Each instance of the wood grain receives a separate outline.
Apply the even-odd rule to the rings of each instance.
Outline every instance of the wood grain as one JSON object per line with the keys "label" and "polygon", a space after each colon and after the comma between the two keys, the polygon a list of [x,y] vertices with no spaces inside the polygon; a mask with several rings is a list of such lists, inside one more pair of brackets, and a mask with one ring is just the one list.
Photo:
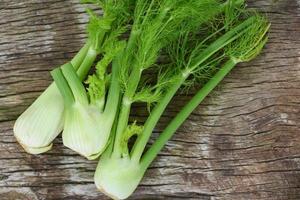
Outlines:
{"label": "wood grain", "polygon": [[[300,0],[283,0],[275,3],[271,0],[253,0],[248,3],[263,10],[272,22],[269,44],[261,56],[253,62],[238,66],[223,82],[221,86],[196,110],[168,144],[147,173],[140,186],[130,199],[179,199],[224,200],[273,199],[272,200],[300,199]],[[1,0],[0,5],[0,146],[0,199],[40,200],[81,199],[79,200],[108,199],[97,191],[93,183],[93,175],[96,163],[88,161],[63,146],[60,138],[56,139],[53,150],[45,154],[37,156],[26,154],[13,137],[12,127],[15,120],[51,82],[49,71],[70,59],[84,42],[87,17],[82,6],[75,0],[30,0],[26,1],[14,0]],[[154,138],[189,97],[183,95],[176,98],[165,114],[154,134]],[[135,117],[141,119],[146,118],[143,112],[136,106]]]}

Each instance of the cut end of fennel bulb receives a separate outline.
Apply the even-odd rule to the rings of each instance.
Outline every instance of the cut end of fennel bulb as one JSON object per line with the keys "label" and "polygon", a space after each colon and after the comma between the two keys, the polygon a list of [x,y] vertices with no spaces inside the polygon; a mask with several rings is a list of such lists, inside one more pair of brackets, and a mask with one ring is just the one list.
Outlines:
{"label": "cut end of fennel bulb", "polygon": [[16,138],[19,143],[27,153],[37,155],[37,154],[41,154],[50,150],[51,150],[51,149],[53,145],[52,143],[49,145],[45,147],[35,148],[29,147],[21,143],[18,139],[19,138]]}
{"label": "cut end of fennel bulb", "polygon": [[75,151],[90,160],[96,159],[103,152],[107,146],[111,130],[110,123],[107,123],[109,119],[99,112],[97,108],[92,106],[87,105],[83,105],[79,103],[74,103],[71,108],[67,109],[65,113],[65,123],[64,130],[62,134],[63,142],[65,146]]}
{"label": "cut end of fennel bulb", "polygon": [[99,190],[108,196],[114,199],[126,199],[135,191],[143,176],[145,171],[140,166],[140,165],[126,158],[104,158],[100,160],[95,173],[94,180],[96,185]]}
{"label": "cut end of fennel bulb", "polygon": [[51,84],[36,100],[17,120],[14,125],[14,134],[17,140],[28,153],[33,154],[38,154],[43,153],[51,149],[52,145],[52,141],[57,137],[62,130],[63,126],[63,116],[64,104],[63,99],[58,90],[55,84]]}

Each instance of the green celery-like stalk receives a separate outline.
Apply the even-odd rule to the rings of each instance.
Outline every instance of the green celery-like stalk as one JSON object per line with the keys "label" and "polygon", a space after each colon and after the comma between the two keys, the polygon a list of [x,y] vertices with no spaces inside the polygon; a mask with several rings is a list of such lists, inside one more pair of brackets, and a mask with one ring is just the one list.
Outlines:
{"label": "green celery-like stalk", "polygon": [[77,54],[74,56],[70,62],[76,71],[78,70],[85,58],[87,54],[88,50],[90,47],[90,41],[87,41]]}
{"label": "green celery-like stalk", "polygon": [[168,91],[164,97],[153,111],[147,120],[144,129],[143,134],[140,134],[133,148],[132,153],[132,157],[137,163],[140,159],[146,145],[158,121],[169,103],[178,90],[194,70],[197,67],[203,63],[215,53],[231,42],[235,40],[248,30],[250,25],[255,21],[255,17],[251,17],[236,27],[225,34],[206,48],[197,58],[195,58],[196,62],[192,63],[191,66],[187,66],[187,70],[183,71],[181,77],[180,75],[173,85]]}
{"label": "green celery-like stalk", "polygon": [[84,59],[77,72],[78,75],[81,80],[84,80],[88,73],[95,60],[97,55],[98,55],[97,50],[96,50],[92,47],[91,46],[88,50],[86,55]]}
{"label": "green celery-like stalk", "polygon": [[[65,106],[67,107],[71,105],[75,102],[75,99],[71,89],[68,84],[67,80],[65,78],[61,69],[62,68],[58,68],[54,70],[51,72],[52,78],[53,76],[54,81],[56,84],[59,91],[62,91],[61,94],[64,99]],[[69,63],[61,67],[63,68],[67,67],[65,66],[72,67]]]}
{"label": "green celery-like stalk", "polygon": [[251,60],[255,58],[261,51],[265,45],[268,39],[266,36],[271,24],[267,23],[262,17],[261,21],[257,21],[257,26],[253,25],[247,37],[238,39],[236,42],[238,43],[234,49],[230,49],[227,53],[230,58],[224,65],[197,93],[184,107],[169,124],[155,142],[150,148],[143,156],[141,162],[142,168],[147,169],[161,150],[166,143],[183,123],[188,117],[196,108],[225,77],[238,63],[242,62],[246,62]]}
{"label": "green celery-like stalk", "polygon": [[[107,101],[104,111],[104,115],[108,117],[108,118],[115,119],[116,115],[117,115],[120,98],[120,84],[118,78],[119,78],[119,74],[120,66],[118,62],[113,61],[112,74],[111,82],[108,94]],[[110,127],[112,128],[113,122],[112,120],[111,123]]]}
{"label": "green celery-like stalk", "polygon": [[162,149],[167,142],[188,117],[197,107],[212,90],[216,87],[233,68],[237,63],[231,58],[217,73],[217,74],[212,77],[205,85],[202,89],[198,91],[196,95],[192,98],[168,125],[155,142],[143,156],[140,162],[142,168],[146,170]]}
{"label": "green celery-like stalk", "polygon": [[[71,65],[65,65],[61,67],[61,69],[63,76],[66,80],[69,86],[74,97],[74,100],[79,102],[83,104],[88,104],[88,98],[84,87],[79,77],[79,75],[77,75],[75,71],[72,67]],[[60,93],[63,94],[64,90]],[[57,85],[59,88],[59,83]]]}

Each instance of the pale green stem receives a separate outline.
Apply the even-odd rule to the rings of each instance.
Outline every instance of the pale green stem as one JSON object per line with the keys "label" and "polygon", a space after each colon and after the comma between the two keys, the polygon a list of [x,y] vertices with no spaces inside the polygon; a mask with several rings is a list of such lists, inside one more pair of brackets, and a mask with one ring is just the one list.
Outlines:
{"label": "pale green stem", "polygon": [[176,87],[178,89],[185,80],[194,69],[199,66],[203,63],[209,58],[225,46],[236,39],[241,36],[241,34],[247,31],[248,26],[253,22],[254,18],[251,17],[233,29],[222,36],[206,48],[196,59],[197,61],[190,66],[188,71],[184,74],[180,80],[171,87],[166,94],[166,95],[158,105],[159,109],[155,108],[147,120],[145,124],[144,130],[142,134],[138,138],[133,148],[131,153],[132,157],[137,162],[141,157],[148,141],[160,117],[168,104],[172,98],[175,94],[177,90],[175,91]]}
{"label": "pale green stem", "polygon": [[121,156],[122,151],[121,144],[123,134],[128,124],[128,121],[130,113],[132,103],[132,99],[135,93],[141,78],[142,70],[139,69],[141,68],[135,67],[132,72],[129,78],[129,81],[128,88],[126,88],[126,91],[122,99],[122,102],[120,114],[118,122],[117,130],[114,148],[114,156]]}
{"label": "pale green stem", "polygon": [[120,113],[117,123],[116,137],[115,138],[114,145],[113,156],[117,158],[121,157],[122,153],[121,142],[123,134],[128,124],[129,115],[130,113],[131,103],[130,101],[125,99],[125,97],[123,97]]}
{"label": "pale green stem", "polygon": [[71,64],[61,67],[61,69],[63,74],[72,92],[76,102],[77,101],[84,105],[88,105],[89,104],[88,99],[85,88],[84,87],[82,83],[72,66],[71,67]]}
{"label": "pale green stem", "polygon": [[87,53],[90,46],[90,44],[88,40],[85,44],[80,50],[74,57],[71,61],[71,63],[75,70],[77,71],[84,59]]}
{"label": "pale green stem", "polygon": [[202,88],[197,93],[184,107],[169,124],[164,131],[160,135],[156,141],[144,155],[141,160],[141,165],[143,169],[147,169],[152,162],[163,147],[176,131],[183,123],[188,117],[212,90],[217,86],[232,69],[237,63],[231,58]]}
{"label": "pale green stem", "polygon": [[101,113],[104,112],[104,108],[106,99],[106,94],[103,95],[103,96],[98,99],[97,99],[93,101],[91,101],[91,104],[95,105],[99,110]]}
{"label": "pale green stem", "polygon": [[83,81],[87,75],[96,58],[97,54],[97,51],[91,47],[88,50],[86,55],[82,63],[77,71],[78,76],[81,81]]}
{"label": "pale green stem", "polygon": [[[57,68],[52,71],[51,70],[51,74],[57,87],[61,94],[64,100],[64,104],[66,108],[67,108],[72,105],[75,101],[73,94],[62,72],[61,68]],[[65,65],[69,65],[71,64],[67,64]]]}
{"label": "pale green stem", "polygon": [[110,134],[113,134],[113,140],[111,141],[112,145],[113,145],[116,129],[116,125],[114,125],[114,121],[116,124],[118,113],[118,107],[119,109],[121,90],[120,91],[119,73],[120,67],[118,63],[118,62],[113,61],[112,66],[112,75],[111,82],[107,99],[107,103],[105,106],[104,113],[103,113],[106,118],[108,119],[107,123],[110,123],[106,125],[109,126],[112,133]]}
{"label": "pale green stem", "polygon": [[119,71],[120,67],[117,62],[114,62],[113,60],[112,72],[111,83],[109,89],[107,100],[104,111],[104,115],[112,115],[114,119],[118,109],[118,107],[120,96],[120,90],[119,75]]}
{"label": "pale green stem", "polygon": [[147,120],[145,124],[143,133],[139,135],[139,136],[136,141],[133,148],[132,147],[131,156],[132,160],[139,162],[141,156],[148,141],[152,133],[152,132],[160,118],[169,103],[178,90],[184,82],[186,78],[186,77],[182,76],[176,80],[174,84],[168,90],[168,91],[164,97],[154,109],[151,113]]}

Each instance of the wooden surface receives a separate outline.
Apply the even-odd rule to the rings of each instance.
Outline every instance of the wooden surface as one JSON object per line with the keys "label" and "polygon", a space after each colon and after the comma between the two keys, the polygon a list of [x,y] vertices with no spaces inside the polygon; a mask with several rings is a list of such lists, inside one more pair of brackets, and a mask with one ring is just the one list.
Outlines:
{"label": "wooden surface", "polygon": [[[239,66],[224,80],[222,84],[194,113],[168,144],[146,175],[140,186],[130,199],[164,199],[237,200],[260,199],[273,200],[300,199],[300,0],[282,0],[274,4],[272,0],[253,0],[248,3],[263,10],[272,22],[270,40],[263,54],[253,62]],[[29,200],[54,199],[86,200],[107,199],[94,187],[93,176],[96,163],[88,161],[63,146],[60,138],[56,139],[53,150],[40,156],[33,156],[25,153],[21,147],[17,144],[12,131],[13,124],[18,115],[48,86],[51,80],[49,70],[69,60],[83,43],[85,36],[84,30],[87,19],[83,6],[79,5],[77,0],[10,0],[0,0],[0,7],[0,200]],[[166,123],[179,109],[187,97],[177,97],[170,107],[156,130],[159,133]],[[144,114],[137,107],[135,111],[137,117],[143,119]]]}

